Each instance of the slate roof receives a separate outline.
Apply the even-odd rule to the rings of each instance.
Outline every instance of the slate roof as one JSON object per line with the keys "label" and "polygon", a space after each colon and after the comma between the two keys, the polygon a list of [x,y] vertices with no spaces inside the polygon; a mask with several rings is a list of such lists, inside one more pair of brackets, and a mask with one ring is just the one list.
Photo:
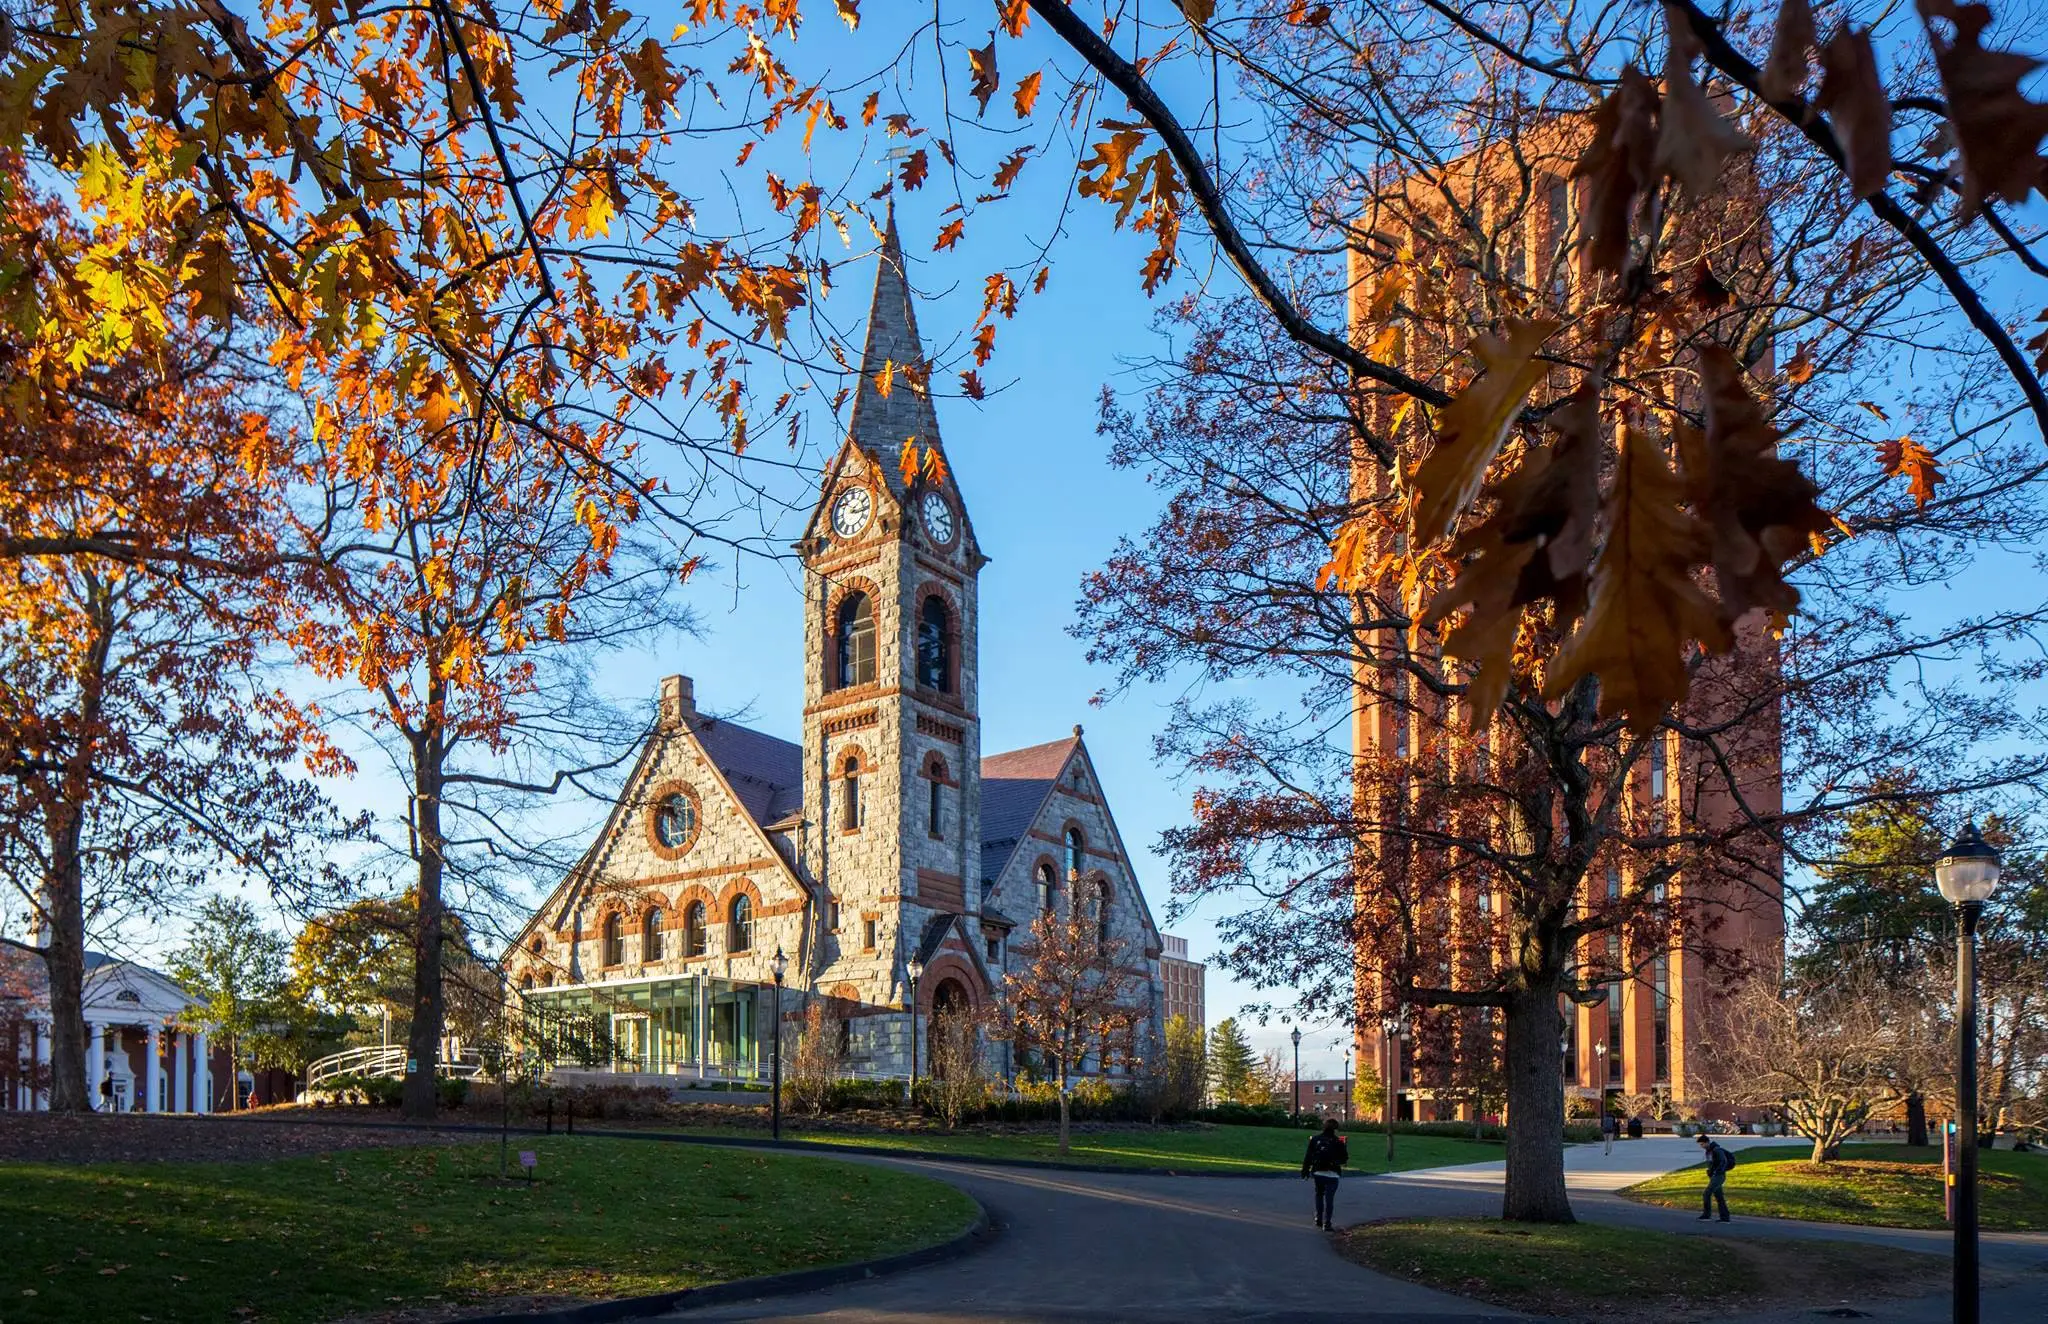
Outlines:
{"label": "slate roof", "polygon": [[[905,382],[901,372],[904,365],[927,365],[917,323],[891,200],[886,221],[848,434],[875,459],[880,475],[899,499],[905,490],[896,456],[905,439],[916,439],[921,446],[940,446],[938,426],[929,388],[917,389]],[[888,363],[893,363],[891,391],[884,397],[875,381]]]}
{"label": "slate roof", "polygon": [[721,719],[699,719],[692,728],[705,753],[731,785],[745,810],[761,826],[766,827],[802,810],[803,759],[801,746]]}
{"label": "slate roof", "polygon": [[982,874],[984,880],[998,879],[1035,819],[1080,739],[1079,732],[1059,740],[984,757],[981,766]]}

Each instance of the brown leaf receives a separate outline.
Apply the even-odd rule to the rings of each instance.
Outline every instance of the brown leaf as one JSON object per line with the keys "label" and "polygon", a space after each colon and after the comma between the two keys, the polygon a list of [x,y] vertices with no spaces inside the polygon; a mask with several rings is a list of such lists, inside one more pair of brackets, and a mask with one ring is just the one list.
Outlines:
{"label": "brown leaf", "polygon": [[1695,303],[1705,309],[1720,309],[1728,306],[1732,299],[1731,292],[1714,274],[1706,258],[1701,256],[1695,263],[1690,294]]}
{"label": "brown leaf", "polygon": [[1832,527],[1831,517],[1814,502],[1819,490],[1794,463],[1775,454],[1781,431],[1771,426],[1745,384],[1745,373],[1732,353],[1720,345],[1708,345],[1700,353],[1705,402],[1705,432],[1682,425],[1675,431],[1687,488],[1694,510],[1707,522],[1712,534],[1712,562],[1726,615],[1736,618],[1754,607],[1787,616],[1799,605],[1798,593],[1781,579],[1782,564],[1808,544],[1809,537]]}
{"label": "brown leaf", "polygon": [[[2041,140],[2048,132],[2048,106],[2030,101],[2021,93],[2019,84],[2042,62],[2009,50],[1987,50],[1980,37],[1993,18],[1989,7],[1979,3],[1952,4],[1951,0],[1917,0],[1946,92],[1949,117],[1962,165],[1961,217],[1972,218],[1989,197],[2020,204],[2035,188],[2048,188],[2048,162],[2038,153]],[[1955,26],[1955,41],[1945,43],[1932,26],[1935,18],[1945,18]]]}
{"label": "brown leaf", "polygon": [[1936,458],[1928,449],[1908,436],[1878,443],[1879,461],[1886,476],[1906,476],[1909,481],[1909,490],[1919,508],[1924,508],[1933,499],[1935,486],[1945,481]]}
{"label": "brown leaf", "polygon": [[989,43],[984,48],[970,48],[968,54],[971,77],[970,94],[976,99],[978,106],[977,115],[985,113],[988,102],[998,89],[1000,81],[996,61],[994,35],[991,31]]}
{"label": "brown leaf", "polygon": [[1785,100],[1799,93],[1807,83],[1810,74],[1808,54],[1818,38],[1808,0],[1782,0],[1775,24],[1771,48],[1759,81],[1760,91],[1767,100]]}
{"label": "brown leaf", "polygon": [[1631,221],[1637,199],[1653,182],[1657,140],[1655,123],[1659,96],[1647,77],[1631,65],[1623,71],[1618,88],[1600,103],[1595,112],[1592,139],[1574,167],[1573,177],[1590,179],[1584,230],[1587,262],[1593,270],[1621,274],[1629,254]]}
{"label": "brown leaf", "polygon": [[1013,105],[1019,119],[1028,118],[1032,113],[1041,87],[1043,75],[1041,71],[1034,71],[1018,81],[1013,93]]}
{"label": "brown leaf", "polygon": [[921,147],[904,160],[899,172],[903,187],[907,190],[914,190],[922,186],[928,176],[929,165],[927,152]]}
{"label": "brown leaf", "polygon": [[1554,320],[1508,321],[1505,339],[1483,335],[1471,345],[1481,370],[1439,413],[1437,443],[1413,475],[1414,503],[1412,547],[1419,549],[1442,539],[1475,498],[1486,473],[1527,396],[1549,368],[1533,356],[1560,324]]}
{"label": "brown leaf", "polygon": [[969,370],[959,373],[963,394],[968,398],[975,400],[982,400],[985,395],[985,388],[977,372]]}
{"label": "brown leaf", "polygon": [[1468,692],[1468,706],[1474,727],[1488,720],[1501,703],[1512,675],[1512,654],[1524,608],[1547,598],[1557,602],[1559,622],[1572,620],[1584,607],[1586,567],[1599,511],[1598,473],[1601,453],[1597,390],[1589,384],[1553,415],[1549,425],[1560,433],[1554,444],[1532,450],[1498,487],[1493,515],[1461,537],[1451,550],[1465,559],[1454,582],[1435,596],[1419,624],[1433,629],[1461,606],[1471,608],[1465,620],[1444,639],[1444,652],[1475,664],[1478,669]]}
{"label": "brown leaf", "polygon": [[1891,171],[1891,105],[1879,74],[1875,52],[1868,30],[1853,31],[1845,25],[1821,48],[1822,81],[1814,103],[1828,114],[1843,148],[1849,182],[1855,197],[1866,198],[1884,189]]}
{"label": "brown leaf", "polygon": [[1607,539],[1592,570],[1587,612],[1553,657],[1545,688],[1546,697],[1557,699],[1588,674],[1600,681],[1599,713],[1604,716],[1627,713],[1631,730],[1646,734],[1689,689],[1687,643],[1697,641],[1709,652],[1725,651],[1732,643],[1718,606],[1693,582],[1692,567],[1704,559],[1712,544],[1708,530],[1680,506],[1681,488],[1655,440],[1632,426],[1625,431],[1607,506]]}
{"label": "brown leaf", "polygon": [[1754,145],[1717,111],[1691,72],[1696,44],[1683,16],[1667,7],[1669,43],[1664,71],[1665,90],[1653,162],[1656,172],[1677,179],[1691,197],[1700,198],[1713,192],[1727,156],[1751,149]]}
{"label": "brown leaf", "polygon": [[857,30],[859,23],[858,0],[835,0],[837,11],[850,30]]}
{"label": "brown leaf", "polygon": [[1816,368],[1811,356],[1813,343],[1809,341],[1801,344],[1796,351],[1792,359],[1788,361],[1783,370],[1787,383],[1794,385],[1801,385],[1811,380],[1815,374]]}
{"label": "brown leaf", "polygon": [[999,192],[1007,192],[1015,182],[1033,148],[1028,146],[1018,149],[1001,162],[992,180],[993,187]]}
{"label": "brown leaf", "polygon": [[1019,37],[1028,25],[1030,18],[1029,0],[996,0],[1000,25],[1007,35],[1013,38]]}

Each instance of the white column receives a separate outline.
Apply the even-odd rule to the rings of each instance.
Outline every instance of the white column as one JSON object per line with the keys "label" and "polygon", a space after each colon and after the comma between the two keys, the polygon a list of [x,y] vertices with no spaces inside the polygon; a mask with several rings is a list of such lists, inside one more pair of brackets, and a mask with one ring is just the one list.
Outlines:
{"label": "white column", "polygon": [[190,1111],[187,1061],[189,1054],[189,1034],[181,1027],[173,1027],[171,1111],[180,1112]]}
{"label": "white column", "polygon": [[105,1077],[104,1026],[88,1021],[86,1028],[86,1080],[89,1107],[97,1111],[101,1106],[100,1087]]}
{"label": "white column", "polygon": [[150,1113],[161,1111],[162,1078],[161,1073],[161,1026],[152,1022],[147,1028],[147,1052],[144,1087],[145,1091],[144,1111]]}
{"label": "white column", "polygon": [[[50,1063],[52,1048],[49,1022],[32,1022],[35,1035],[35,1058],[38,1069],[37,1075],[39,1079],[46,1073]],[[47,1086],[37,1089],[30,1099],[30,1110],[47,1110],[50,1101]]]}
{"label": "white column", "polygon": [[194,1111],[203,1114],[211,1112],[211,1095],[209,1037],[203,1030],[194,1035]]}

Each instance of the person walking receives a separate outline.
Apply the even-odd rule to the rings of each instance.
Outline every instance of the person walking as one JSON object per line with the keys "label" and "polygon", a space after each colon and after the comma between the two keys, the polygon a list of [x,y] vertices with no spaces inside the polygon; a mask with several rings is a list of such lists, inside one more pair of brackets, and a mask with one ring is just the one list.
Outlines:
{"label": "person walking", "polygon": [[1348,1162],[1348,1145],[1344,1137],[1338,1134],[1338,1120],[1326,1117],[1320,1131],[1310,1138],[1302,1165],[1302,1175],[1314,1182],[1315,1222],[1318,1229],[1329,1230],[1333,1227],[1334,1203],[1343,1168]]}
{"label": "person walking", "polygon": [[1603,1138],[1605,1155],[1611,1155],[1614,1142],[1619,1131],[1619,1119],[1615,1113],[1603,1109],[1601,1117],[1601,1131]]}
{"label": "person walking", "polygon": [[1704,1132],[1696,1137],[1706,1160],[1707,1184],[1703,1194],[1701,1220],[1709,1219],[1716,1203],[1719,1209],[1719,1221],[1727,1222],[1731,1221],[1723,1188],[1726,1173],[1734,1164],[1733,1154]]}

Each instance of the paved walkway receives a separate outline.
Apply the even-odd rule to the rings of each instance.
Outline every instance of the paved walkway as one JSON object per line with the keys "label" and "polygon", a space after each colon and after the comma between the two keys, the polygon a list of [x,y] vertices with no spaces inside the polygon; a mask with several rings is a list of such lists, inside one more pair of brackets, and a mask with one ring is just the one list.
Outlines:
{"label": "paved walkway", "polygon": [[[1525,1317],[1372,1273],[1339,1257],[1312,1224],[1309,1189],[1299,1181],[1084,1174],[876,1158],[926,1173],[970,1191],[989,1208],[1001,1231],[987,1248],[930,1269],[810,1293],[678,1314],[677,1322],[744,1320],[828,1321],[832,1324],[1023,1324],[1072,1320],[1314,1322],[1367,1318],[1387,1324],[1500,1324]],[[1915,1250],[1946,1252],[1947,1234],[1740,1219],[1729,1225],[1699,1222],[1689,1213],[1636,1204],[1611,1193],[1625,1186],[1699,1161],[1694,1143],[1667,1138],[1618,1143],[1609,1157],[1595,1144],[1567,1149],[1567,1175],[1581,1219],[1712,1237],[1734,1235],[1868,1240]],[[1340,1224],[1401,1216],[1496,1214],[1503,1165],[1496,1162],[1347,1180],[1338,1201]],[[1986,1294],[1985,1324],[2048,1320],[2048,1237],[1986,1237],[1986,1277],[2016,1281]],[[1949,1317],[1943,1297],[1858,1307],[1889,1324],[1935,1324]],[[1744,1324],[1777,1324],[1821,1318],[1806,1311]]]}

